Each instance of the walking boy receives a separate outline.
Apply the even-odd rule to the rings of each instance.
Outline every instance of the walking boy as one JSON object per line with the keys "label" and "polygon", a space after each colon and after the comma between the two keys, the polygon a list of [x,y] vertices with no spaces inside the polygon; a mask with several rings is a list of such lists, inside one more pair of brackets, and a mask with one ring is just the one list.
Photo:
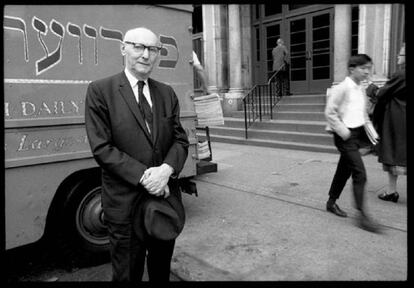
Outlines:
{"label": "walking boy", "polygon": [[367,110],[367,98],[364,89],[360,82],[368,78],[372,68],[372,60],[367,54],[358,54],[350,57],[348,63],[349,75],[340,83],[332,88],[330,97],[328,99],[325,111],[325,115],[328,122],[328,129],[333,131],[335,145],[340,153],[340,158],[337,167],[329,192],[329,199],[326,205],[326,210],[336,215],[342,217],[347,217],[346,212],[340,209],[336,202],[340,195],[348,179],[352,176],[353,191],[356,207],[359,212],[357,220],[358,225],[363,229],[373,232],[379,232],[379,226],[369,219],[364,211],[364,197],[366,181],[366,171],[359,149],[368,141],[364,128],[364,124],[369,121]]}

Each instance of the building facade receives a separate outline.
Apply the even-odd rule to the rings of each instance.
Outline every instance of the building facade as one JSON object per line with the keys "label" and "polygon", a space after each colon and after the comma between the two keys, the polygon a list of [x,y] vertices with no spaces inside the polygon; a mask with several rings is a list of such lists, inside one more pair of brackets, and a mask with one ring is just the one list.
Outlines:
{"label": "building facade", "polygon": [[350,56],[357,53],[367,53],[373,60],[372,80],[379,85],[383,84],[396,69],[396,60],[398,51],[405,39],[405,4],[343,4],[337,5],[319,4],[283,4],[221,5],[194,5],[193,34],[194,48],[202,62],[208,75],[210,91],[218,93],[222,97],[224,113],[240,110],[242,97],[256,84],[265,84],[272,73],[272,50],[276,45],[276,39],[282,38],[290,53],[290,68],[291,92],[298,95],[319,94],[324,93],[328,87],[344,79],[347,74],[347,61]]}

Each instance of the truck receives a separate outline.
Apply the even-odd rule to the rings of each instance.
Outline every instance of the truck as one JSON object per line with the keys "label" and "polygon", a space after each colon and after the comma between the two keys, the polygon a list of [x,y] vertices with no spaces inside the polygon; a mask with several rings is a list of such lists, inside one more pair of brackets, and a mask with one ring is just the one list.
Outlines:
{"label": "truck", "polygon": [[192,98],[194,94],[192,59],[192,5],[9,5],[4,8],[3,28],[4,32],[4,112],[5,204],[5,242],[6,250],[33,243],[44,237],[51,238],[65,256],[75,257],[81,261],[107,254],[109,247],[108,235],[103,219],[104,215],[101,204],[101,172],[91,153],[84,125],[84,103],[87,87],[90,82],[119,72],[124,69],[124,59],[120,52],[120,45],[127,30],[142,26],[147,27],[159,35],[162,48],[158,62],[151,76],[172,86],[179,99],[181,110],[180,119],[190,141],[188,157],[180,176],[182,191],[191,194],[197,192],[194,183],[190,181],[194,176],[215,171],[216,167],[198,159],[197,117]]}

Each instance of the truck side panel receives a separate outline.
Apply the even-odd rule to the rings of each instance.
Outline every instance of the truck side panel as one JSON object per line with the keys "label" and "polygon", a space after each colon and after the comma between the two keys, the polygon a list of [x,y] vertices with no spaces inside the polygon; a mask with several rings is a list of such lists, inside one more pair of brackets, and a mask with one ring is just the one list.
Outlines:
{"label": "truck side panel", "polygon": [[93,159],[81,159],[74,161],[49,163],[46,165],[33,165],[16,168],[10,168],[5,170],[5,203],[6,249],[12,248],[30,243],[40,239],[44,232],[45,224],[48,211],[53,197],[57,189],[64,179],[70,175],[84,168],[92,167],[94,163]]}

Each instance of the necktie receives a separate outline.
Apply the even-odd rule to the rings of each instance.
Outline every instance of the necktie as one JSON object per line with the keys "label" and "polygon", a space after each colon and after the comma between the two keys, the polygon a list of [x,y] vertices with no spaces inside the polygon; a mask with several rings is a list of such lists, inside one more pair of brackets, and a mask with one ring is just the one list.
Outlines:
{"label": "necktie", "polygon": [[147,127],[150,133],[151,133],[152,127],[153,117],[150,105],[149,104],[144,95],[143,91],[143,87],[145,84],[145,82],[143,81],[138,81],[138,91],[139,101],[139,105],[141,112],[142,113],[147,124]]}

